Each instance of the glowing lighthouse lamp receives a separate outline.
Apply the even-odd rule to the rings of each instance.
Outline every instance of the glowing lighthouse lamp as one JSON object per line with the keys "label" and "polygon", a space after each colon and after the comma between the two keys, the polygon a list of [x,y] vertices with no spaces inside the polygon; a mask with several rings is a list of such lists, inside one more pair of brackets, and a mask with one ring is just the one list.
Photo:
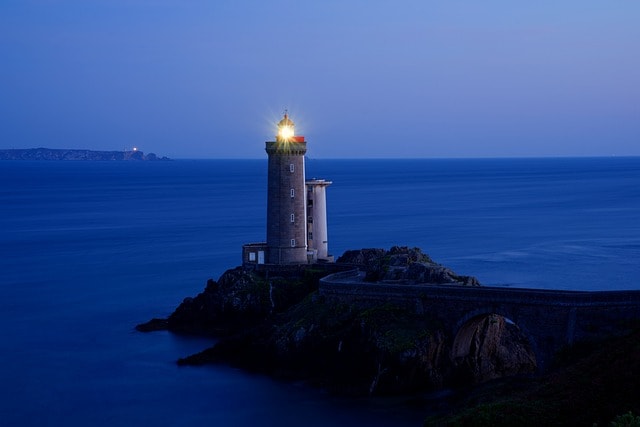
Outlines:
{"label": "glowing lighthouse lamp", "polygon": [[285,125],[281,127],[280,127],[278,131],[278,135],[280,139],[288,141],[289,140],[294,136],[294,129],[292,125]]}
{"label": "glowing lighthouse lamp", "polygon": [[282,143],[296,142],[299,143],[304,142],[304,136],[295,136],[295,132],[294,130],[295,126],[292,120],[290,120],[287,113],[285,112],[283,119],[278,123],[278,132],[276,137],[276,141]]}

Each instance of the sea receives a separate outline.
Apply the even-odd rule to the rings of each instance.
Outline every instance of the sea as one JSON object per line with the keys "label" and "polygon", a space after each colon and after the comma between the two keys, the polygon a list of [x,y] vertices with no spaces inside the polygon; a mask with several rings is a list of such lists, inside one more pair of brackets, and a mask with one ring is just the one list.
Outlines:
{"label": "sea", "polygon": [[[2,161],[0,170],[0,426],[156,426],[208,425],[217,426],[419,426],[427,413],[404,399],[341,398],[296,382],[283,382],[223,365],[178,367],[175,360],[213,345],[213,339],[175,335],[167,332],[139,333],[133,327],[154,317],[167,317],[184,298],[202,292],[208,278],[216,279],[227,269],[241,264],[241,244],[265,240],[267,159],[257,160],[178,160],[166,162],[124,162]],[[476,276],[483,285],[576,290],[640,289],[640,157],[592,158],[346,160],[306,159],[307,176],[333,181],[327,192],[330,252],[337,257],[348,249],[400,246],[417,247],[459,274]]]}

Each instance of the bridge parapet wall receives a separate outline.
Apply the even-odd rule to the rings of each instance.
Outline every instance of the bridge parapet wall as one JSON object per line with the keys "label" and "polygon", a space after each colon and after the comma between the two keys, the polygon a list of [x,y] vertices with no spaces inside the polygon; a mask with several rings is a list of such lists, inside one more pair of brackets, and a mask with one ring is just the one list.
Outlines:
{"label": "bridge parapet wall", "polygon": [[558,350],[576,341],[596,339],[623,333],[628,329],[630,321],[640,319],[640,291],[604,291],[592,292],[496,287],[480,287],[459,285],[374,283],[362,282],[363,274],[355,271],[350,271],[330,275],[320,280],[319,293],[330,300],[366,307],[380,304],[391,303],[419,315],[427,316],[442,323],[452,342],[462,326],[476,317],[497,314],[510,319],[528,336],[537,357],[539,370],[543,371]]}
{"label": "bridge parapet wall", "polygon": [[413,284],[373,283],[361,281],[363,274],[353,270],[326,276],[320,280],[320,293],[327,296],[333,296],[357,294],[363,297],[370,297],[375,300],[379,298],[381,294],[397,295],[407,299],[418,297],[425,297],[431,299],[442,299],[447,301],[471,299],[476,302],[487,302],[507,304],[582,307],[640,306],[640,291],[574,291],[541,289],[473,286],[468,286],[453,284]]}

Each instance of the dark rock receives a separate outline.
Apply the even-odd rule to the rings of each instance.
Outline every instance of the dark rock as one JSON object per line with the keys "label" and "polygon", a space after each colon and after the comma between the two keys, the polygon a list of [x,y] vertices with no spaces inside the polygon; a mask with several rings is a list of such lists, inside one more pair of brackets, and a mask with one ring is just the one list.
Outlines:
{"label": "dark rock", "polygon": [[270,322],[218,342],[214,347],[177,361],[181,365],[198,365],[206,363],[226,363],[246,369],[269,374],[279,378],[302,380],[328,389],[334,393],[356,395],[386,395],[422,391],[441,387],[445,379],[443,374],[450,370],[446,341],[444,335],[423,317],[417,318],[403,310],[392,306],[382,306],[364,310],[356,310],[349,306],[329,304],[313,293],[302,302],[277,316]]}
{"label": "dark rock", "polygon": [[169,329],[178,332],[203,334],[228,335],[258,324],[271,316],[287,309],[300,301],[310,293],[317,290],[319,278],[324,275],[322,271],[312,272],[301,270],[285,277],[279,276],[277,270],[269,272],[258,272],[240,267],[226,271],[217,281],[209,279],[205,290],[194,298],[186,298],[183,302],[168,319]]}
{"label": "dark rock", "polygon": [[[455,392],[458,405],[465,390],[474,390],[463,404],[467,406],[463,412],[427,420],[425,425],[579,425],[606,424],[616,416],[630,410],[639,413],[640,332],[636,330],[631,336],[604,343],[595,343],[590,352],[578,351],[578,361],[568,362],[558,371],[542,378],[525,375],[536,368],[528,340],[515,325],[496,315],[481,316],[454,337],[445,335],[446,328],[426,314],[417,315],[390,304],[380,304],[363,308],[356,304],[328,302],[316,292],[318,278],[328,271],[316,271],[317,266],[301,266],[299,270],[262,272],[238,268],[225,272],[218,281],[209,280],[205,290],[194,298],[186,298],[167,321],[158,318],[136,328],[142,330],[170,329],[177,331],[225,334],[215,346],[178,361],[179,365],[198,365],[206,363],[225,363],[283,378],[302,380],[340,394],[369,395],[386,395],[422,392],[454,385],[466,386]],[[372,249],[346,252],[338,261],[346,268],[357,266],[384,280],[435,281],[478,284],[472,277],[466,279],[435,263],[418,249],[395,247],[390,250]],[[482,386],[469,389],[467,385],[490,380]],[[459,339],[465,340],[460,351]],[[475,391],[483,388],[482,396]]]}
{"label": "dark rock", "polygon": [[383,249],[368,248],[370,249],[348,250],[341,256],[335,261],[338,263],[351,264],[364,267],[374,264],[379,259],[385,255],[386,251]]}
{"label": "dark rock", "polygon": [[476,286],[480,285],[476,277],[458,275],[451,270],[435,262],[418,248],[413,248],[394,246],[388,251],[381,249],[365,249],[348,251],[336,261],[340,263],[352,264],[361,268],[366,272],[365,280],[371,282],[394,282],[412,284],[422,283],[445,284],[449,283]]}
{"label": "dark rock", "polygon": [[503,316],[491,315],[481,319],[476,323],[468,327],[468,331],[461,331],[460,335],[466,335],[467,345],[470,352],[462,358],[454,361],[457,366],[457,382],[463,384],[475,384],[498,378],[522,374],[530,374],[535,372],[537,367],[535,355],[526,336],[514,324],[507,321]]}
{"label": "dark rock", "polygon": [[434,323],[423,316],[417,317],[395,306],[384,305],[362,310],[351,306],[330,304],[317,297],[306,300],[281,317],[272,332],[273,351],[280,370],[295,370],[296,374],[328,388],[335,392],[362,395],[372,394],[383,395],[429,390],[443,385],[443,372],[448,371],[449,363],[444,336]]}
{"label": "dark rock", "polygon": [[630,411],[640,415],[640,383],[637,379],[640,372],[640,328],[627,335],[592,343],[588,348],[581,345],[578,352],[563,366],[541,377],[515,377],[487,382],[460,396],[456,405],[447,414],[432,417],[425,421],[425,426],[457,425],[462,426],[482,425],[501,426],[527,425],[534,426],[593,426],[634,425],[630,420],[627,424],[611,422],[617,417]]}
{"label": "dark rock", "polygon": [[478,285],[475,279],[457,275],[450,270],[434,262],[417,248],[394,247],[387,251],[383,249],[367,249],[346,252],[332,267],[315,265],[293,267],[237,268],[226,271],[217,281],[209,280],[204,291],[193,298],[186,298],[168,318],[166,328],[175,332],[219,336],[219,340],[215,346],[200,353],[179,360],[179,364],[226,363],[284,378],[301,379],[339,393],[362,395],[387,395],[437,389],[448,383],[454,370],[450,354],[451,344],[441,325],[423,312],[419,315],[408,310],[381,302],[366,306],[326,300],[317,293],[319,279],[330,272],[356,267],[366,271],[369,280],[408,283],[461,283]]}
{"label": "dark rock", "polygon": [[168,330],[168,319],[154,318],[149,321],[145,323],[140,324],[136,326],[136,330],[143,332],[148,332],[164,330]]}

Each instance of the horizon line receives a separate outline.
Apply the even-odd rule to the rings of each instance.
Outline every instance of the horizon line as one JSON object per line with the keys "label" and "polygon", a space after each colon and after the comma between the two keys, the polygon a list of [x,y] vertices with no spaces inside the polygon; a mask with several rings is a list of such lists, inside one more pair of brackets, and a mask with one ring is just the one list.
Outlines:
{"label": "horizon line", "polygon": [[[639,158],[640,154],[635,155],[546,155],[524,156],[444,156],[422,157],[313,157],[305,156],[305,159],[310,161],[321,160],[471,160],[524,159],[558,159],[581,158],[586,159],[591,158],[595,159],[610,158]],[[267,160],[267,157],[175,157],[171,157],[172,160]]]}

